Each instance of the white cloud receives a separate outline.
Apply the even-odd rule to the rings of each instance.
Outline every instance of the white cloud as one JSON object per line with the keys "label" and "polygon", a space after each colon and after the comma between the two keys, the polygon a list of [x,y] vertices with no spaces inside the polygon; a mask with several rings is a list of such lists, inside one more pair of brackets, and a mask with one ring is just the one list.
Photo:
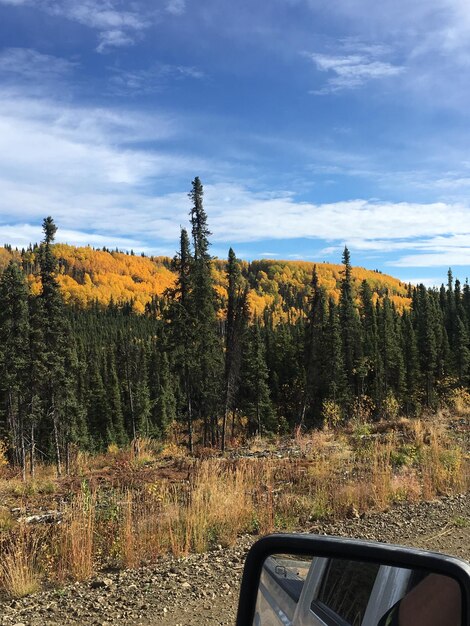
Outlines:
{"label": "white cloud", "polygon": [[151,67],[146,69],[126,70],[114,67],[111,68],[112,74],[110,81],[114,93],[121,95],[133,95],[153,93],[159,90],[170,80],[177,80],[185,78],[196,79],[202,79],[205,75],[202,71],[192,66],[188,66],[164,64],[155,64]]}
{"label": "white cloud", "polygon": [[169,0],[166,7],[167,12],[173,15],[178,16],[183,15],[186,10],[186,0]]}
{"label": "white cloud", "polygon": [[76,22],[99,32],[99,43],[97,47],[98,52],[105,52],[114,47],[120,47],[134,44],[142,35],[143,31],[150,25],[151,21],[149,14],[142,11],[132,10],[123,10],[115,0],[52,0],[0,0],[0,3],[11,5],[29,5],[44,11],[50,15],[64,18]]}
{"label": "white cloud", "polygon": [[97,52],[102,53],[107,52],[110,48],[123,47],[134,44],[134,38],[122,30],[116,29],[111,30],[106,30],[100,33],[99,37],[100,41],[96,49]]}
{"label": "white cloud", "polygon": [[[68,243],[72,245],[82,246],[89,245],[97,247],[105,246],[110,248],[129,249],[141,250],[142,246],[142,242],[133,238],[110,236],[76,230],[59,228],[56,239],[59,242]],[[42,230],[39,224],[20,224],[15,226],[9,225],[1,225],[2,239],[2,244],[6,243],[19,248],[26,247],[31,243],[36,243],[42,239]]]}
{"label": "white cloud", "polygon": [[[175,139],[184,127],[164,118],[157,114],[145,116],[132,111],[69,107],[47,100],[12,97],[2,93],[0,100],[0,218],[4,224],[37,223],[46,214],[52,214],[62,228],[76,231],[83,227],[110,239],[128,236],[130,231],[138,233],[168,233],[168,238],[176,240],[178,236],[178,223],[173,223],[169,214],[175,203],[160,205],[152,197],[153,186],[183,175],[188,182],[198,170],[209,167],[202,160],[157,149],[160,140]],[[185,201],[182,213],[170,216],[183,223],[186,219],[187,205]],[[145,150],[135,145],[142,141],[148,142]],[[148,148],[150,140],[154,142],[152,148]],[[154,225],[156,215],[160,221]]]}
{"label": "white cloud", "polygon": [[41,86],[46,89],[49,83],[53,82],[66,80],[68,76],[78,64],[69,60],[46,54],[43,54],[33,49],[14,47],[3,49],[0,53],[0,75],[4,85],[16,85],[20,84],[31,91],[36,87]]}
{"label": "white cloud", "polygon": [[442,276],[438,277],[421,277],[415,278],[417,277],[408,278],[402,282],[407,284],[416,285],[422,284],[426,287],[431,288],[436,287],[440,287],[443,281]]}
{"label": "white cloud", "polygon": [[454,251],[447,250],[447,251],[441,253],[427,254],[420,254],[406,255],[395,261],[387,263],[388,265],[396,267],[436,267],[440,266],[453,267],[462,266],[470,269],[470,248],[465,249],[458,249]]}
{"label": "white cloud", "polygon": [[[331,242],[330,252],[334,252],[346,243],[350,249],[395,257],[389,264],[398,267],[451,266],[470,266],[470,209],[463,205],[395,203],[361,200],[323,204],[300,203],[287,194],[255,193],[240,185],[221,184],[205,185],[205,204],[214,243],[218,250],[222,244],[234,245],[258,241],[305,238]],[[35,181],[16,186],[4,178],[0,180],[0,206],[4,224],[22,223],[23,218],[38,224],[45,214],[52,214],[61,228],[77,233],[83,225],[101,237],[98,244],[115,245],[117,239],[132,239],[130,246],[137,250],[156,250],[176,248],[180,226],[188,223],[188,195],[184,192],[154,196],[142,189],[141,180],[136,183],[131,182],[120,188],[90,174],[84,191],[80,182],[68,176],[65,168],[65,176],[60,178],[60,184],[51,186],[50,181]],[[96,241],[84,233],[80,242]],[[260,256],[276,257],[275,253],[266,252]],[[97,166],[92,153],[91,169]],[[191,175],[189,167],[185,175],[189,181]]]}
{"label": "white cloud", "polygon": [[[329,78],[325,87],[313,92],[319,94],[333,93],[346,89],[357,88],[370,81],[395,76],[403,72],[404,68],[400,66],[376,59],[374,55],[383,54],[385,48],[379,46],[356,44],[356,52],[345,55],[331,55],[319,53],[311,53],[307,55],[315,64],[318,70],[334,75]],[[348,48],[353,44],[349,43]]]}

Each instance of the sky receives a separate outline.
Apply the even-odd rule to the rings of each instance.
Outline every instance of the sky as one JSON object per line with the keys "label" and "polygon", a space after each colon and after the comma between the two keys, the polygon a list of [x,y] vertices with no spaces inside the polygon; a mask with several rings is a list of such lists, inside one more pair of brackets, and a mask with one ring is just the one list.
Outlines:
{"label": "sky", "polygon": [[41,219],[50,214],[58,225],[57,241],[174,256],[181,227],[188,227],[189,193],[193,177],[201,177],[214,257],[225,258],[230,245],[244,259],[265,258],[339,262],[347,244],[353,264],[382,271],[407,281],[436,285],[446,281],[448,267],[463,281],[470,273],[470,4],[465,0],[242,0],[100,0],[0,0],[0,242],[22,247],[41,239]]}

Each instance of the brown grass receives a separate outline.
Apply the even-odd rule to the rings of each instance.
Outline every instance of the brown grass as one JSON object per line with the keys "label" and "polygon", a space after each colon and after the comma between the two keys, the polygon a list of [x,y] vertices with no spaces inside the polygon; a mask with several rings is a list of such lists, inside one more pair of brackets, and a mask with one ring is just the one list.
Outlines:
{"label": "brown grass", "polygon": [[40,548],[40,538],[33,534],[31,530],[22,524],[4,545],[2,552],[2,558],[0,562],[0,581],[3,588],[11,597],[18,598],[34,593],[40,589],[40,580],[38,564],[38,556]]}
{"label": "brown grass", "polygon": [[93,575],[94,567],[93,559],[94,555],[94,535],[96,512],[96,496],[82,489],[75,497],[69,506],[63,522],[60,526],[57,538],[57,576],[59,580],[71,579],[78,581],[83,581],[88,579]]}
{"label": "brown grass", "polygon": [[[152,441],[141,440],[129,450],[112,449],[106,454],[93,457],[75,456],[76,477],[53,481],[49,468],[38,468],[37,479],[24,482],[14,479],[0,481],[0,493],[26,510],[36,503],[54,508],[53,498],[68,499],[69,503],[62,506],[63,522],[46,533],[40,527],[20,528],[5,508],[0,539],[1,585],[14,597],[38,589],[40,571],[49,578],[61,581],[90,579],[96,568],[105,564],[131,568],[153,562],[160,556],[168,553],[178,556],[204,551],[216,544],[231,546],[240,534],[246,532],[263,534],[275,530],[308,530],[318,520],[383,509],[398,501],[414,501],[467,490],[470,485],[468,453],[448,431],[443,415],[426,420],[400,419],[374,424],[359,420],[345,429],[328,429],[306,433],[298,431],[290,445],[295,454],[283,457],[229,459],[212,457],[196,459],[183,458],[180,448],[174,460],[167,456],[176,444],[166,446],[160,456]],[[285,442],[256,439],[251,450],[276,450],[276,446]],[[35,537],[41,537],[41,555]],[[74,493],[72,500],[66,492],[71,489]]]}

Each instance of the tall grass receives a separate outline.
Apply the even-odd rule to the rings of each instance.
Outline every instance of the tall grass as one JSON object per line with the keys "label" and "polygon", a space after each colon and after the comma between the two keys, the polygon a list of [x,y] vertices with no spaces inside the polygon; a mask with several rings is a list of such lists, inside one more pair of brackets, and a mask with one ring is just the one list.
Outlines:
{"label": "tall grass", "polygon": [[[8,519],[0,536],[0,583],[11,596],[24,595],[38,589],[40,568],[60,581],[89,579],[100,565],[109,564],[130,568],[153,562],[164,554],[183,556],[191,552],[202,552],[217,544],[231,546],[242,532],[264,533],[276,530],[308,530],[319,520],[383,509],[395,501],[410,501],[467,490],[470,484],[468,455],[448,436],[443,421],[398,420],[386,425],[359,422],[345,431],[329,429],[306,434],[297,432],[293,444],[298,451],[298,457],[227,459],[209,458],[186,460],[179,457],[173,463],[175,474],[163,479],[152,467],[157,454],[144,440],[129,453],[114,450],[93,462],[96,471],[112,471],[114,461],[116,469],[111,482],[93,489],[88,486],[98,481],[82,482],[71,501],[63,507],[63,522],[45,534],[39,527],[19,528]],[[39,479],[23,485],[19,497],[52,497],[59,485],[55,483],[52,491],[42,488],[51,479],[45,470]],[[19,485],[12,483],[7,493],[13,498]],[[256,441],[257,448],[266,449],[266,443]],[[49,558],[41,561],[39,547]],[[88,471],[81,465],[80,476]],[[41,547],[34,539],[41,536]]]}
{"label": "tall grass", "polygon": [[94,538],[96,511],[96,495],[82,488],[75,497],[67,509],[65,517],[55,537],[57,542],[56,548],[56,569],[58,580],[72,579],[78,581],[88,580],[92,576],[94,569]]}
{"label": "tall grass", "polygon": [[22,523],[4,544],[0,561],[0,581],[3,588],[11,597],[18,598],[31,594],[39,590],[40,586],[40,575],[38,563],[38,558],[40,550],[40,537],[34,534],[30,528]]}

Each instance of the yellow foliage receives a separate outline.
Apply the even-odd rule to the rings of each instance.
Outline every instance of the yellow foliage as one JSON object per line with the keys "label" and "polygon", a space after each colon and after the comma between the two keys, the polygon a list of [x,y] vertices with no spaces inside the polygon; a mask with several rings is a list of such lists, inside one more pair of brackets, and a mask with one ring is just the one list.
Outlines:
{"label": "yellow foliage", "polygon": [[5,443],[1,440],[0,441],[0,469],[8,464],[8,462],[6,453],[7,451],[7,447]]}
{"label": "yellow foliage", "polygon": [[[143,313],[154,295],[160,296],[166,289],[174,287],[176,275],[168,268],[168,259],[163,257],[145,257],[104,250],[96,250],[90,247],[76,247],[65,244],[55,244],[53,249],[59,263],[58,279],[65,301],[85,308],[94,302],[106,305],[112,300],[117,303],[133,300],[136,313]],[[249,293],[248,304],[252,318],[261,316],[266,307],[273,308],[273,322],[295,321],[299,317],[301,308],[306,306],[311,293],[312,266],[316,265],[319,283],[336,303],[339,299],[343,265],[337,264],[262,259],[249,263],[241,262],[242,269],[249,274],[249,282],[253,286]],[[405,286],[399,280],[387,275],[360,267],[353,267],[352,272],[354,295],[358,303],[361,282],[366,279],[372,288],[374,302],[381,299],[386,293],[399,312],[410,307],[410,303]],[[215,259],[212,265],[212,273],[220,306],[218,315],[222,320],[227,301],[227,286],[226,261]],[[0,248],[0,272],[19,253]],[[39,276],[28,275],[28,282],[34,295],[39,294],[41,289]],[[33,268],[35,254],[31,252],[24,259],[25,267]]]}

